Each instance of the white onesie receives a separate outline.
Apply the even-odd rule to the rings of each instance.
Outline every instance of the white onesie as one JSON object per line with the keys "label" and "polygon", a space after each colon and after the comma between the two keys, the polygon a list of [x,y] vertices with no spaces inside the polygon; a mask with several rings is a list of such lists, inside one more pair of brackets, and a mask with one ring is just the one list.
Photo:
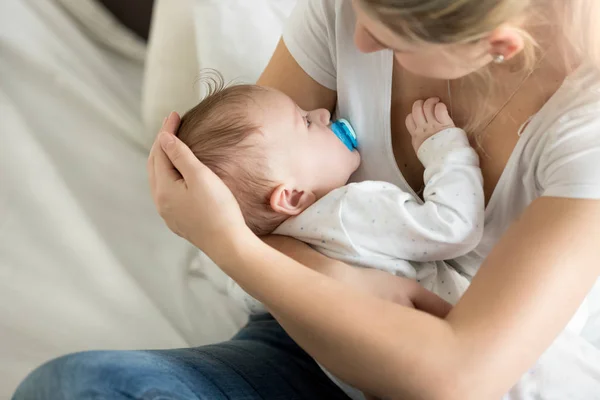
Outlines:
{"label": "white onesie", "polygon": [[[293,237],[310,245],[320,253],[355,266],[379,269],[398,275],[418,280],[425,287],[454,305],[469,285],[469,281],[443,260],[455,258],[468,253],[478,245],[483,232],[484,206],[483,182],[477,154],[469,144],[468,138],[462,129],[452,128],[440,132],[426,140],[416,154],[425,167],[423,200],[387,182],[369,181],[349,184],[329,193],[299,215],[287,220],[273,233]],[[234,281],[230,280],[228,292],[251,313],[267,312],[263,306],[240,288]]]}

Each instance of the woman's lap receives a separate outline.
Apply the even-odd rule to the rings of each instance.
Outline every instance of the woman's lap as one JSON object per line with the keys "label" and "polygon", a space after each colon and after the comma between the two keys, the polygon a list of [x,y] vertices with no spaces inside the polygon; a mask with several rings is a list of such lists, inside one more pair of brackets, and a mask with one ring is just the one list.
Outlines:
{"label": "woman's lap", "polygon": [[292,341],[275,320],[268,315],[255,318],[230,341],[214,345],[185,349],[145,351],[101,351],[78,353],[53,360],[34,371],[19,387],[13,400],[38,400],[135,399],[236,400],[291,399],[310,400],[323,398],[335,400],[348,398],[324,374],[312,359]]}

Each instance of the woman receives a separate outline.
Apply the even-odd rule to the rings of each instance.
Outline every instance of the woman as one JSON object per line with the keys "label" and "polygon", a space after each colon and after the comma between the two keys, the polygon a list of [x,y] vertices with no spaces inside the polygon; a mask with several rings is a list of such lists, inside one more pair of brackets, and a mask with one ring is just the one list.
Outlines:
{"label": "woman", "polygon": [[[42,366],[24,382],[15,397],[19,399],[87,398],[100,394],[110,398],[145,398],[164,397],[198,399],[336,399],[347,398],[281,329],[277,322],[308,354],[345,381],[373,395],[386,398],[467,399],[499,398],[510,390],[563,331],[600,274],[598,238],[600,231],[600,48],[593,26],[600,16],[596,0],[309,0],[300,2],[275,53],[259,82],[289,94],[304,109],[329,108],[352,120],[358,132],[369,130],[361,142],[363,164],[356,178],[386,180],[418,193],[422,185],[422,168],[411,149],[404,122],[415,99],[437,96],[449,106],[454,120],[468,128],[480,155],[487,200],[485,238],[474,252],[453,262],[457,269],[475,279],[461,300],[449,313],[441,301],[412,282],[334,262],[289,239],[273,238],[266,240],[281,253],[250,234],[230,191],[171,134],[177,130],[178,115],[169,115],[147,162],[152,190],[159,211],[171,229],[203,250],[246,290],[266,305],[278,322],[268,317],[253,320],[232,340],[215,346],[158,352],[96,352],[71,355]],[[566,392],[579,393],[576,380]]]}

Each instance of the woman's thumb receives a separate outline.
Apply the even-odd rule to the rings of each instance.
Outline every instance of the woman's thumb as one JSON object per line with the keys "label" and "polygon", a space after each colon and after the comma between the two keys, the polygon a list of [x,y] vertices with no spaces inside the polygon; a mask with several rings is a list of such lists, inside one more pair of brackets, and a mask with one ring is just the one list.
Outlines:
{"label": "woman's thumb", "polygon": [[179,114],[174,111],[170,113],[168,117],[164,119],[161,129],[162,132],[166,132],[175,135],[179,127],[181,120]]}

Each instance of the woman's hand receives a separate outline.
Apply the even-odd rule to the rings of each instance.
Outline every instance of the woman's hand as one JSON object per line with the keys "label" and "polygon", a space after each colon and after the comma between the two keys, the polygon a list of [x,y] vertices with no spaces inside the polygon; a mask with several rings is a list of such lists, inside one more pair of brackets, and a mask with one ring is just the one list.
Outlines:
{"label": "woman's hand", "polygon": [[228,243],[232,243],[239,235],[252,234],[245,223],[238,204],[231,192],[221,179],[197,159],[188,147],[174,135],[180,123],[179,115],[173,112],[165,120],[149,155],[147,167],[152,195],[159,213],[171,230],[203,250],[212,258],[217,255],[217,251],[226,251]]}
{"label": "woman's hand", "polygon": [[332,259],[316,251],[306,244],[293,238],[275,235],[262,238],[270,246],[305,266],[316,271],[380,299],[420,310],[440,318],[445,318],[450,311],[452,306],[437,295],[425,289],[414,280],[392,275],[387,272],[373,269],[352,267],[341,261]]}
{"label": "woman's hand", "polygon": [[434,293],[424,288],[414,280],[402,277],[390,275],[389,273],[380,270],[351,267],[353,276],[348,283],[360,289],[364,290],[377,297],[405,306],[414,308],[443,319],[452,310],[452,305]]}

